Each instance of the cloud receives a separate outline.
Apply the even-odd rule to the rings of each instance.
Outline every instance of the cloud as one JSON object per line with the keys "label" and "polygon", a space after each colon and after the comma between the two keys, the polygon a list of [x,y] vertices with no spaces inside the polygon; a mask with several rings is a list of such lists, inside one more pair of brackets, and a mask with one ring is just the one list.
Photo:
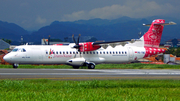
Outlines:
{"label": "cloud", "polygon": [[143,18],[143,17],[163,15],[169,14],[175,11],[176,9],[177,8],[173,6],[169,3],[158,3],[154,1],[142,0],[128,0],[123,4],[115,4],[110,6],[106,6],[101,8],[96,8],[89,11],[85,11],[85,10],[74,12],[71,14],[65,14],[62,18],[61,20],[64,21],[73,21],[83,19],[85,20],[94,18],[109,19],[114,19],[122,16],[126,16],[134,18]]}
{"label": "cloud", "polygon": [[39,15],[36,19],[36,21],[38,24],[42,24],[46,23],[47,20],[45,18],[41,18]]}

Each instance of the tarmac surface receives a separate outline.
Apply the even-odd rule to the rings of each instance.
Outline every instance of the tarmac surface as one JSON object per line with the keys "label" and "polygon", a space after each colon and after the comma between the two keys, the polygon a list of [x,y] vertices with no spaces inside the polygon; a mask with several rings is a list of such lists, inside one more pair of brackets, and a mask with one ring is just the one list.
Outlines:
{"label": "tarmac surface", "polygon": [[26,79],[43,79],[62,80],[109,80],[128,79],[167,79],[180,80],[180,70],[172,69],[131,69],[90,69],[0,69],[0,80],[5,79],[21,80]]}

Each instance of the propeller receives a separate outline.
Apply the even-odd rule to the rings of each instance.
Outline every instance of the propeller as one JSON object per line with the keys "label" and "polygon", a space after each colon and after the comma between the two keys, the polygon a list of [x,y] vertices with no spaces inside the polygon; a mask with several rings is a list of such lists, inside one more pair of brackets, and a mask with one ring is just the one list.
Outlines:
{"label": "propeller", "polygon": [[81,50],[79,49],[81,46],[80,44],[79,46],[79,41],[81,34],[79,34],[77,41],[75,40],[74,35],[73,33],[72,38],[75,44],[76,45],[72,47],[78,49],[79,52]]}
{"label": "propeller", "polygon": [[[81,45],[79,45],[79,41],[81,34],[79,34],[77,41],[75,40],[74,35],[73,33],[72,38],[75,44],[76,45],[72,47],[75,48],[79,51],[77,52],[80,52],[81,55],[80,49]],[[74,59],[76,57],[76,53],[75,55]]]}

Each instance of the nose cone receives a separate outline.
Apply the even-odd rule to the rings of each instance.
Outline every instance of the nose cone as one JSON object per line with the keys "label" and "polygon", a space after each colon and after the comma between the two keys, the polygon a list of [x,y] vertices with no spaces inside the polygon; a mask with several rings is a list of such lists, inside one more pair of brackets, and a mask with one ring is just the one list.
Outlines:
{"label": "nose cone", "polygon": [[10,62],[12,58],[11,59],[10,54],[9,56],[8,54],[3,57],[3,58],[6,62]]}

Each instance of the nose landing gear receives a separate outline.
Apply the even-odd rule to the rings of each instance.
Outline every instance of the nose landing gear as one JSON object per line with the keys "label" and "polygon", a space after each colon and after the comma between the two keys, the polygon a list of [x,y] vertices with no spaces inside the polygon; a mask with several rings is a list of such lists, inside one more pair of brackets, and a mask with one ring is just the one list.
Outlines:
{"label": "nose landing gear", "polygon": [[17,69],[19,65],[19,64],[14,63],[13,66],[14,69]]}

